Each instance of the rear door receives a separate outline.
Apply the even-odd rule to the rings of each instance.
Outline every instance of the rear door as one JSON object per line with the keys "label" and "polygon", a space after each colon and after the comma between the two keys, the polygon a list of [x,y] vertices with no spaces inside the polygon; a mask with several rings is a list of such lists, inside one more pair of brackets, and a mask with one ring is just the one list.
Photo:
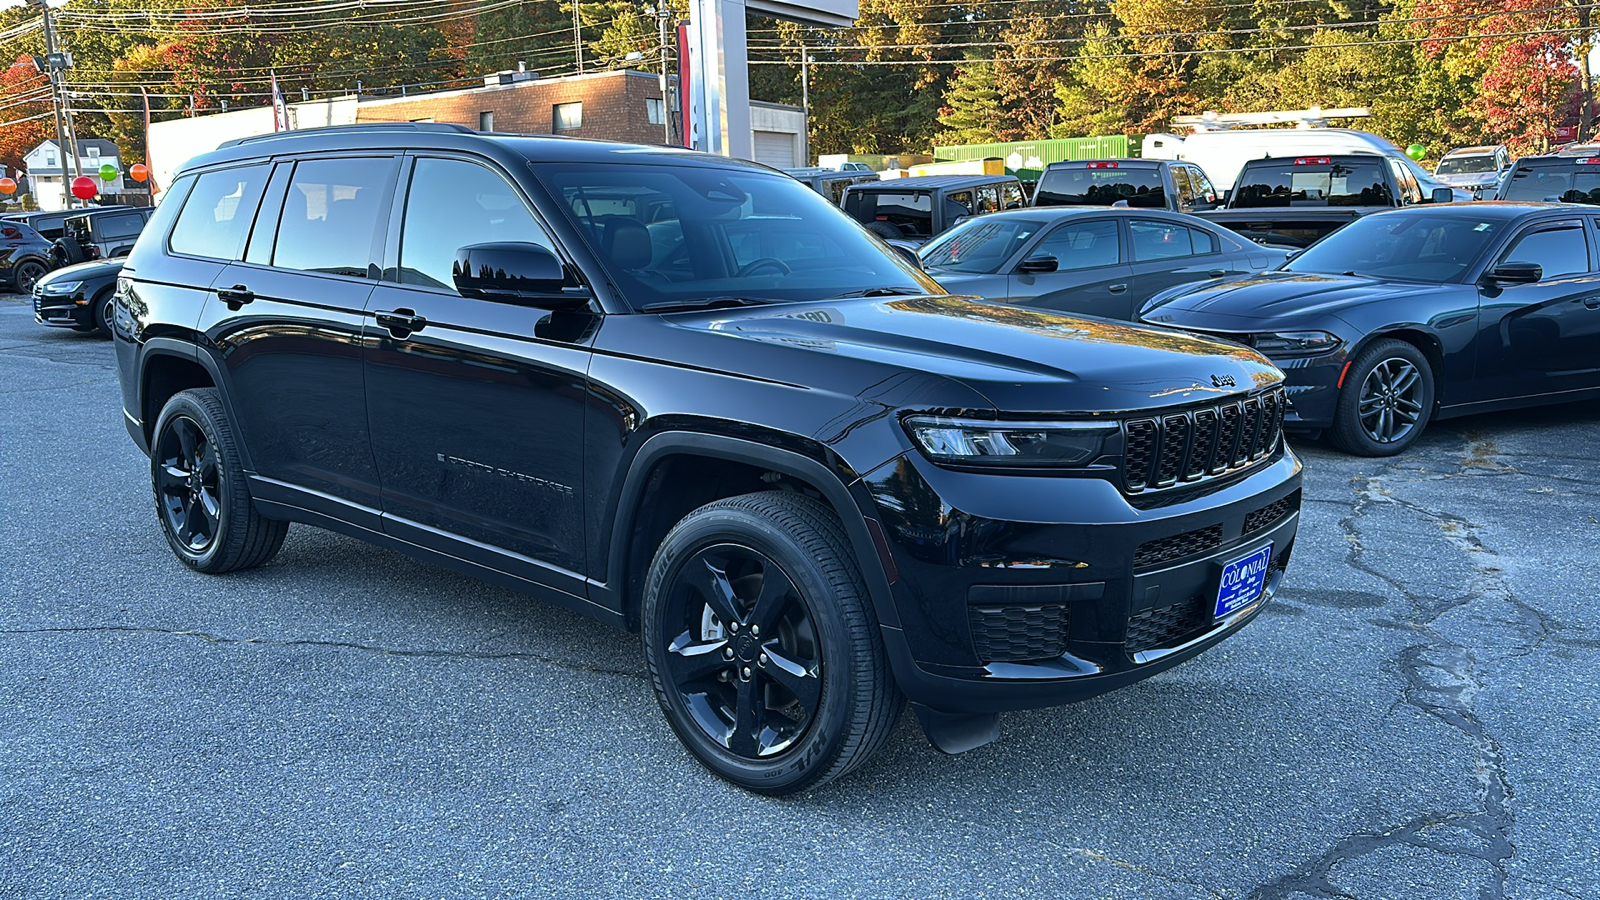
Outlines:
{"label": "rear door", "polygon": [[1073,218],[1047,231],[1020,255],[1022,260],[1049,257],[1056,261],[1056,271],[1043,273],[1020,272],[1020,261],[1014,264],[1008,278],[1009,302],[1041,308],[1116,319],[1130,319],[1133,311],[1132,297],[1135,278],[1125,247],[1125,235],[1117,217],[1108,216],[1082,219]]}
{"label": "rear door", "polygon": [[96,242],[104,258],[113,258],[125,256],[130,252],[145,224],[146,216],[137,210],[127,212],[96,217],[93,222]]}
{"label": "rear door", "polygon": [[1194,281],[1245,274],[1253,271],[1243,259],[1231,260],[1221,253],[1221,242],[1217,236],[1203,228],[1185,223],[1174,218],[1129,218],[1128,223],[1133,271],[1138,288],[1130,292],[1130,301],[1135,312],[1148,299],[1169,288]]}
{"label": "rear door", "polygon": [[1522,230],[1491,263],[1528,262],[1540,264],[1544,273],[1539,283],[1516,285],[1483,284],[1480,288],[1480,328],[1479,380],[1484,399],[1551,394],[1600,386],[1600,281],[1590,235],[1583,219],[1574,218],[1537,223]]}
{"label": "rear door", "polygon": [[361,344],[365,305],[377,281],[381,237],[399,161],[394,153],[375,152],[370,155],[293,159],[277,163],[242,259],[229,266],[216,281],[199,323],[222,362],[238,424],[259,481],[252,486],[257,494],[377,529],[378,477],[371,455],[363,381]]}

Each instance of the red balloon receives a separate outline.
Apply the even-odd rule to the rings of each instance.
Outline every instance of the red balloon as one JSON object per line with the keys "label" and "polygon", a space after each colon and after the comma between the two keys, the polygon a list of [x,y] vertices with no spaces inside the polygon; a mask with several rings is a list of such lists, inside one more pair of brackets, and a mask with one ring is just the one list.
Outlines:
{"label": "red balloon", "polygon": [[13,179],[7,178],[0,178],[0,193],[8,195],[13,194],[17,188],[17,184]]}
{"label": "red balloon", "polygon": [[145,182],[149,176],[149,170],[147,166],[143,164],[135,164],[129,168],[129,174],[132,179],[137,182]]}
{"label": "red balloon", "polygon": [[87,176],[79,176],[72,181],[71,188],[72,195],[77,198],[85,200],[91,199],[97,195],[98,189],[93,179]]}

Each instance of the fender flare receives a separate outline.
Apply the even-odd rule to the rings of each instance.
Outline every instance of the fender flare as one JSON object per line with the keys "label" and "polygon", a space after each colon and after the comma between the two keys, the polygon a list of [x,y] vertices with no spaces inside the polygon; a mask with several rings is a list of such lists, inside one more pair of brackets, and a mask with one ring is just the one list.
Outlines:
{"label": "fender flare", "polygon": [[[153,416],[144,416],[149,402],[147,374],[150,360],[157,356],[175,357],[197,364],[204,369],[219,392],[220,398],[229,417],[234,422],[238,421],[221,367],[211,355],[202,351],[193,341],[174,337],[159,336],[146,339],[140,346],[138,369],[138,402],[141,415],[140,425],[145,434],[147,445],[154,425]],[[254,471],[248,446],[241,439],[238,443],[242,466],[248,472]]]}
{"label": "fender flare", "polygon": [[685,453],[747,464],[791,476],[817,489],[841,521],[867,587],[879,624],[897,628],[900,623],[880,551],[868,528],[866,513],[852,496],[851,488],[819,461],[793,451],[735,437],[698,432],[667,431],[649,437],[634,456],[619,495],[617,512],[612,528],[606,581],[616,608],[628,615],[628,548],[641,495],[655,464],[666,456]]}

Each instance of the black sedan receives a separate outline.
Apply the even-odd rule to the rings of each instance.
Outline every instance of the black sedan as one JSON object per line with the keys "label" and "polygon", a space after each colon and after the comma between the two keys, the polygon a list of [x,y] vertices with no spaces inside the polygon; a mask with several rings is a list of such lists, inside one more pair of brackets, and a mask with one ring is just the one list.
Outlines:
{"label": "black sedan", "polygon": [[31,293],[35,282],[47,272],[51,265],[49,256],[51,243],[28,225],[18,222],[0,221],[0,291],[10,290],[20,293]]}
{"label": "black sedan", "polygon": [[1594,217],[1575,207],[1542,203],[1482,202],[1411,207],[1370,215],[1325,238],[1275,272],[1227,284],[1190,286],[1158,296],[1143,311],[1143,321],[1228,338],[1253,347],[1285,370],[1293,409],[1284,427],[1327,431],[1338,448],[1364,456],[1396,454],[1414,442],[1430,420],[1507,408],[1600,397],[1600,261]]}
{"label": "black sedan", "polygon": [[38,280],[32,291],[36,321],[43,324],[73,328],[79,331],[98,331],[107,336],[111,335],[113,299],[117,279],[126,257],[110,260],[96,260],[56,269]]}
{"label": "black sedan", "polygon": [[1192,216],[1152,209],[1056,207],[999,212],[966,221],[923,247],[918,255],[926,271],[953,293],[980,296],[988,300],[1121,320],[1132,320],[1147,299],[1169,288],[1190,282],[1235,278],[1261,272],[1283,263],[1287,250],[1256,245],[1236,234]]}

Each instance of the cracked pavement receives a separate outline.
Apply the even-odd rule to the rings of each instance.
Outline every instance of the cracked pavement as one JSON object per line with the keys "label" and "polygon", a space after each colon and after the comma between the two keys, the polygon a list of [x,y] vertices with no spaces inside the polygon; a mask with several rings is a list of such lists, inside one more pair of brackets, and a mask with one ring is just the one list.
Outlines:
{"label": "cracked pavement", "polygon": [[1304,441],[1306,508],[1285,591],[1253,625],[1205,656],[1151,680],[1074,707],[1004,715],[1000,742],[955,758],[937,754],[906,715],[888,748],[859,773],[815,793],[779,801],[749,796],[709,776],[679,748],[645,683],[636,639],[557,608],[346,538],[296,525],[273,565],[216,579],[191,573],[170,556],[154,519],[145,462],[124,432],[109,343],[36,325],[18,297],[0,298],[0,853],[0,898],[323,896],[378,897],[592,896],[1234,898],[1583,898],[1600,896],[1594,849],[1600,845],[1600,577],[1600,403],[1575,404],[1436,423],[1408,455],[1362,461]]}

